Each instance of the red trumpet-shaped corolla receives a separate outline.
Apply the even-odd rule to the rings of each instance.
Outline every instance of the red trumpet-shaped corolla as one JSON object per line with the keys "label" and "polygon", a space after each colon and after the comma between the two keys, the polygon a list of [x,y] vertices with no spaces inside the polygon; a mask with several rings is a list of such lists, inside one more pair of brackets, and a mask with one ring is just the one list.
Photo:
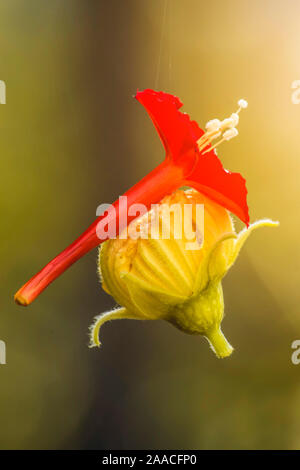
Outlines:
{"label": "red trumpet-shaped corolla", "polygon": [[[214,149],[217,144],[211,145],[213,139],[222,136],[220,141],[228,140],[237,134],[235,127],[238,121],[238,114],[241,108],[246,107],[247,103],[241,99],[239,103],[239,110],[223,121],[215,119],[207,123],[206,132],[199,128],[198,124],[190,119],[189,115],[180,111],[182,103],[178,98],[169,94],[148,89],[136,93],[136,98],[146,109],[154,124],[163,143],[166,153],[165,160],[124,194],[127,198],[127,208],[136,203],[143,204],[149,209],[151,205],[157,203],[164,197],[182,186],[189,186],[194,188],[236,215],[248,226],[249,220],[245,179],[238,173],[233,173],[224,169]],[[105,234],[105,226],[114,218],[117,235],[124,229],[124,220],[127,225],[136,217],[121,213],[124,209],[118,199],[106,213],[98,217],[86,231],[25,284],[15,295],[15,301],[21,305],[29,305],[42,291],[71,265],[85,254],[107,239],[109,235],[98,238],[99,232]]]}

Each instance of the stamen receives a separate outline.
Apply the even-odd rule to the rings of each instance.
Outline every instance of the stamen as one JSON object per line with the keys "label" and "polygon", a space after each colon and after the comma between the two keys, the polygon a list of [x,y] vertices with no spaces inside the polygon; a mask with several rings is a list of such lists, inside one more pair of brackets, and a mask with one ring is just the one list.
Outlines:
{"label": "stamen", "polygon": [[239,121],[239,117],[238,113],[232,113],[231,118],[233,120],[234,126],[235,127],[238,125]]}
{"label": "stamen", "polygon": [[[239,109],[234,113],[232,113],[230,117],[226,118],[222,121],[218,119],[213,119],[208,122],[205,127],[207,131],[198,141],[198,147],[200,152],[204,154],[210,151],[215,148],[221,143],[229,140],[238,135],[238,132],[236,128],[239,122],[239,114],[242,109],[246,109],[248,105],[247,101],[241,98],[238,102]],[[223,137],[217,143],[211,146],[212,141],[221,136]],[[204,148],[206,150],[203,152]]]}
{"label": "stamen", "polygon": [[198,147],[200,151],[202,150],[209,145],[210,145],[211,141],[216,139],[217,138],[222,135],[222,132],[218,130],[214,131],[211,131],[204,134],[201,139],[199,139],[198,143]]}
{"label": "stamen", "polygon": [[228,128],[234,127],[234,120],[231,118],[228,118],[224,119],[221,123],[221,130],[224,130]]}
{"label": "stamen", "polygon": [[227,141],[238,135],[238,130],[235,128],[231,128],[224,132],[223,137],[226,141]]}
{"label": "stamen", "polygon": [[220,126],[221,123],[219,119],[213,119],[208,122],[205,127],[207,130],[208,131],[212,131],[219,130]]}

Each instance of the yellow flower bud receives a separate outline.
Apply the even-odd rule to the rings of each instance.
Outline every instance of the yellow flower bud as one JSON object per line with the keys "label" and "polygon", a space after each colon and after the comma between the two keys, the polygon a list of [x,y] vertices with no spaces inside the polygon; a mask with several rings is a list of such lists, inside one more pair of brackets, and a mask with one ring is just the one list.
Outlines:
{"label": "yellow flower bud", "polygon": [[[118,238],[106,241],[102,246],[99,253],[99,270],[103,289],[112,296],[121,307],[103,314],[96,318],[91,328],[91,346],[100,346],[99,331],[102,324],[111,319],[134,319],[149,320],[164,319],[186,333],[202,335],[206,337],[217,356],[222,358],[230,355],[233,349],[225,338],[220,328],[224,313],[224,307],[221,280],[236,259],[241,247],[252,230],[260,226],[273,226],[278,224],[269,220],[263,220],[255,223],[238,234],[235,232],[232,220],[227,210],[195,190],[178,190],[164,198],[157,207],[132,222]],[[183,230],[183,217],[179,217],[176,210],[190,218],[189,222],[194,229],[192,233],[193,238]],[[198,226],[197,205],[204,205],[204,223]],[[187,204],[191,209],[189,213],[184,212]],[[175,207],[174,211],[166,209]]]}

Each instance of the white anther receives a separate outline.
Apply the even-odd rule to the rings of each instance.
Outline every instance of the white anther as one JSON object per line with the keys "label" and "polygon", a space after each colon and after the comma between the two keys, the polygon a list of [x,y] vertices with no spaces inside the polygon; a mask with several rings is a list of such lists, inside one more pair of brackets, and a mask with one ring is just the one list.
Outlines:
{"label": "white anther", "polygon": [[221,128],[223,129],[230,128],[234,127],[234,120],[231,118],[228,118],[224,119],[221,123]]}
{"label": "white anther", "polygon": [[238,130],[235,128],[231,128],[224,132],[223,137],[223,139],[227,141],[233,138],[238,135]]}
{"label": "white anther", "polygon": [[231,118],[233,121],[233,127],[236,127],[238,125],[239,121],[239,115],[236,113],[232,113]]}
{"label": "white anther", "polygon": [[238,102],[238,106],[242,109],[244,109],[248,107],[248,102],[246,100],[242,99],[241,98]]}
{"label": "white anther", "polygon": [[208,121],[205,127],[208,131],[215,131],[219,130],[220,126],[221,123],[219,119],[214,119],[209,121]]}

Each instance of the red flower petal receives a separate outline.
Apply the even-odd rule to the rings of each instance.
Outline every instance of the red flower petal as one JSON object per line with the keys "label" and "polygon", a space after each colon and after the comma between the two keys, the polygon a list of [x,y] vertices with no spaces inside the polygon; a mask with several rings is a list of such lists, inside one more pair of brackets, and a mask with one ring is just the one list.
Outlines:
{"label": "red flower petal", "polygon": [[192,173],[185,179],[185,184],[194,188],[201,192],[228,210],[236,215],[248,226],[249,224],[249,215],[247,201],[247,195],[246,180],[238,173],[232,173],[224,168],[217,156],[215,150],[212,150],[204,155],[200,155]]}
{"label": "red flower petal", "polygon": [[183,183],[195,188],[236,215],[248,226],[249,218],[247,202],[247,191],[244,178],[238,173],[232,173],[223,167],[214,150],[203,155],[198,151],[197,140],[205,133],[199,128],[198,124],[190,119],[189,115],[180,111],[182,103],[178,98],[169,94],[148,89],[136,94],[137,100],[145,107],[155,126],[166,150],[166,158],[172,160],[175,165],[183,167],[185,178]]}
{"label": "red flower petal", "polygon": [[149,89],[136,93],[136,99],[145,107],[156,128],[166,150],[166,156],[172,158],[175,163],[186,152],[197,147],[197,141],[204,133],[195,121],[191,121],[189,115],[179,111],[183,104],[176,96],[162,92],[157,92]]}

